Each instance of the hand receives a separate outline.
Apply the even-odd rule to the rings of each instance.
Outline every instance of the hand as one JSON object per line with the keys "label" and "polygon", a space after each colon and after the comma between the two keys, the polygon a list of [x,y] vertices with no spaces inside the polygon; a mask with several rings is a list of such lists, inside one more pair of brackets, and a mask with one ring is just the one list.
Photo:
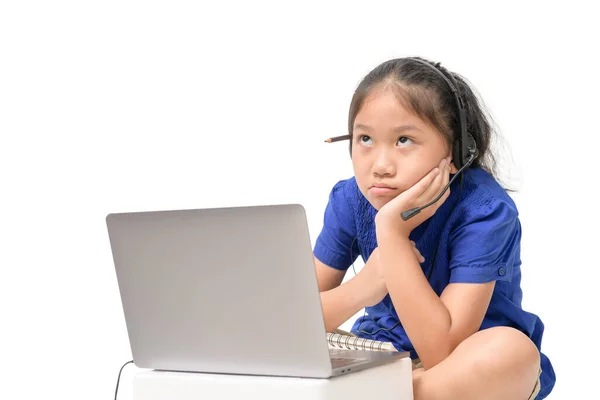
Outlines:
{"label": "hand", "polygon": [[[357,276],[362,277],[363,286],[364,290],[362,292],[365,296],[366,306],[373,306],[381,302],[388,293],[388,291],[383,278],[379,256],[379,248],[375,248],[364,267],[362,269]],[[411,240],[416,257],[420,263],[426,261],[417,248],[415,243]]]}
{"label": "hand", "polygon": [[420,213],[406,221],[402,220],[401,213],[416,207],[422,206],[435,199],[449,182],[449,175],[451,170],[450,157],[442,160],[439,165],[413,186],[393,199],[382,207],[377,214],[375,220],[377,236],[378,237],[390,234],[400,234],[401,236],[408,237],[412,230],[431,217],[444,202],[448,197],[450,193],[449,188],[440,199],[435,203],[421,211]]}
{"label": "hand", "polygon": [[410,243],[412,244],[413,248],[414,251],[416,255],[419,262],[420,263],[421,263],[425,262],[425,258],[424,258],[416,247],[416,246],[415,242],[411,240]]}

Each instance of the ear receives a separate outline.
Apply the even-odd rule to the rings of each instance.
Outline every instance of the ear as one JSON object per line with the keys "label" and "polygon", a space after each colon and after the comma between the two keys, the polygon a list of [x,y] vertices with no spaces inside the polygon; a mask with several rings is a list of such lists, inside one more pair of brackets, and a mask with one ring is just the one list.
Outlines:
{"label": "ear", "polygon": [[[451,161],[450,165],[451,169],[450,172],[451,174],[455,174],[459,171],[458,170],[455,165],[452,161],[452,158]],[[451,157],[452,155],[453,154],[448,154],[447,157]]]}

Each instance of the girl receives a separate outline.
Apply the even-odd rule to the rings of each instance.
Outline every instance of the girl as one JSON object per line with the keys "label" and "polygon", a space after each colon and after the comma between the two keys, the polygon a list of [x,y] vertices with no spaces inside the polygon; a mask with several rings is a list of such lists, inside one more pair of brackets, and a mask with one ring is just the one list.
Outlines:
{"label": "girl", "polygon": [[[367,314],[355,322],[351,333],[362,337],[392,342],[398,350],[410,351],[413,362],[413,384],[415,399],[544,399],[556,383],[551,361],[540,351],[544,325],[537,316],[522,309],[520,245],[521,229],[516,205],[493,176],[493,157],[488,151],[492,130],[481,105],[464,78],[422,58],[402,58],[388,61],[378,66],[366,76],[355,91],[350,107],[348,129],[354,177],[338,182],[332,189],[324,217],[324,226],[316,241],[314,254],[326,328],[329,333],[364,307]],[[346,271],[359,255],[365,260],[365,266],[355,277],[341,285]]]}

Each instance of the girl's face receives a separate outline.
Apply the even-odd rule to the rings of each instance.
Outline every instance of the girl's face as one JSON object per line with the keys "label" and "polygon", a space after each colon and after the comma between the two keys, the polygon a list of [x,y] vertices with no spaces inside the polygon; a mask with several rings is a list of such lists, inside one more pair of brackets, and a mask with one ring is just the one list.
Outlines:
{"label": "girl's face", "polygon": [[[444,137],[437,130],[409,112],[400,105],[393,92],[387,90],[372,92],[364,101],[355,119],[353,127],[352,161],[355,176],[359,189],[377,211],[395,197],[415,184],[440,163],[442,159],[450,155],[450,150]],[[452,167],[452,173],[457,171]]]}

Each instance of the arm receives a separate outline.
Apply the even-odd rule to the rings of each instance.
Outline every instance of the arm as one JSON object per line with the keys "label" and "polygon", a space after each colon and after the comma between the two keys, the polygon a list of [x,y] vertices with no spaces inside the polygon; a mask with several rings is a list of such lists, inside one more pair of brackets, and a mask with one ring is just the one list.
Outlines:
{"label": "arm", "polygon": [[380,260],[386,285],[397,313],[425,368],[429,369],[445,359],[460,343],[479,329],[492,296],[495,282],[476,284],[457,283],[448,285],[439,298],[427,281],[415,256],[409,251],[411,244],[405,237],[389,236],[380,241]]}
{"label": "arm", "polygon": [[[341,285],[347,269],[354,261],[359,254],[356,227],[354,221],[355,212],[352,207],[352,195],[357,188],[352,181],[340,181],[334,187],[330,195],[328,204],[325,211],[323,228],[315,243],[314,254],[314,260],[321,297],[321,301],[326,330],[332,332],[363,308],[379,303],[388,293],[377,260],[378,248],[373,251],[362,270],[353,278]],[[414,251],[418,252],[415,246]]]}
{"label": "arm", "polygon": [[355,183],[349,179],[337,183],[331,191],[324,216],[323,227],[316,241],[314,251],[314,260],[321,299],[322,309],[327,332],[332,332],[359,311],[365,307],[363,284],[361,283],[362,273],[342,284],[343,279],[349,266],[355,261],[359,254],[356,227],[354,221],[355,212],[352,206],[353,202],[353,195],[356,188]]}
{"label": "arm", "polygon": [[319,287],[321,295],[321,301],[326,331],[332,332],[364,307],[364,300],[360,295],[358,275],[341,285],[346,272],[345,270],[337,270],[326,265],[314,257]]}
{"label": "arm", "polygon": [[431,217],[448,196],[449,192],[445,193],[440,200],[417,216],[404,222],[400,217],[401,212],[422,204],[426,204],[437,196],[448,183],[450,168],[447,161],[443,160],[438,167],[412,187],[395,198],[381,208],[376,218],[377,237],[380,248],[380,261],[385,283],[397,313],[426,369],[433,367],[448,356],[459,344],[480,328],[494,290],[496,277],[488,272],[505,262],[512,252],[512,244],[498,243],[497,238],[511,237],[512,216],[509,210],[501,206],[494,209],[483,207],[471,213],[477,214],[455,232],[449,246],[451,259],[451,274],[450,283],[439,297],[432,289],[415,258],[407,250],[410,245],[408,238],[411,231],[425,220]]}
{"label": "arm", "polygon": [[[366,264],[357,275],[345,283],[341,284],[347,270],[337,270],[326,265],[314,256],[324,318],[327,332],[332,332],[363,308],[374,305],[380,302],[388,292],[382,275],[382,271],[379,261],[379,249],[375,248]],[[422,262],[425,260],[416,248],[415,242],[409,242],[410,252],[415,258]]]}

